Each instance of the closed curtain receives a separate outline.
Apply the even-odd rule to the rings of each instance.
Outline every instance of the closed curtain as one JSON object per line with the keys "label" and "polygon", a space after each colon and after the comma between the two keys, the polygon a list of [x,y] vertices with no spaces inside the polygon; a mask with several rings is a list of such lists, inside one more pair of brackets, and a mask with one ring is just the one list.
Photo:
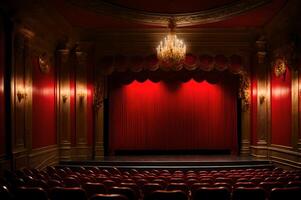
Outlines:
{"label": "closed curtain", "polygon": [[110,82],[109,93],[109,147],[111,152],[118,150],[162,150],[166,151],[173,150],[230,150],[236,153],[237,145],[237,78],[229,73],[224,72],[220,72],[216,81],[209,81],[204,78],[200,79],[189,79],[184,82],[177,80],[162,80],[154,82],[149,79],[141,81],[134,80],[126,84],[120,83],[120,78],[112,77]]}

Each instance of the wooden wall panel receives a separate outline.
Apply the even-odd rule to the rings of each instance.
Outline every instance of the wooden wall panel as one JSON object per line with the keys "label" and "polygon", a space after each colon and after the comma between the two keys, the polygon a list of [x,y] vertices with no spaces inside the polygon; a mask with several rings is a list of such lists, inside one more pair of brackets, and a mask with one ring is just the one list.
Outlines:
{"label": "wooden wall panel", "polygon": [[49,145],[51,146],[46,146],[39,148],[32,149],[31,153],[29,155],[29,166],[35,168],[39,169],[43,169],[47,167],[47,166],[56,165],[59,163],[59,149],[57,145]]}
{"label": "wooden wall panel", "polygon": [[5,46],[4,30],[4,26],[2,16],[0,18],[0,111],[1,109],[0,116],[0,160],[5,153],[6,147],[5,142],[6,144],[5,131],[5,106],[4,87],[4,77],[5,57]]}
{"label": "wooden wall panel", "polygon": [[71,158],[71,147],[70,114],[70,82],[69,71],[70,63],[69,54],[69,50],[65,49],[64,49],[57,51],[57,66],[59,71],[59,75],[58,86],[59,84],[58,103],[58,127],[60,154],[60,159],[63,160],[70,160]]}

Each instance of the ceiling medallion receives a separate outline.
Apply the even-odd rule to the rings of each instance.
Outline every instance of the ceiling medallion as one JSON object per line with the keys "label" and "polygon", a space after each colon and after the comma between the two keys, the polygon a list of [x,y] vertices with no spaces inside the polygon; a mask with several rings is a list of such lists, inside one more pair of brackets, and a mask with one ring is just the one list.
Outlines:
{"label": "ceiling medallion", "polygon": [[170,64],[177,64],[184,60],[186,55],[186,47],[185,43],[181,40],[177,38],[175,31],[176,24],[175,24],[174,20],[170,19],[168,27],[169,26],[170,31],[166,37],[160,43],[157,48],[157,57],[160,62],[162,62]]}

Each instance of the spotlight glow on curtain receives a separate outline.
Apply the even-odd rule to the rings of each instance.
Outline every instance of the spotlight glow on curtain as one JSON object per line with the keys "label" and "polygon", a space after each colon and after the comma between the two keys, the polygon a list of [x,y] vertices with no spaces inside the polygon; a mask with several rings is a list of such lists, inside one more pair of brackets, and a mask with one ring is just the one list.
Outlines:
{"label": "spotlight glow on curtain", "polygon": [[224,150],[230,150],[236,153],[237,144],[237,80],[225,75],[215,84],[208,83],[207,81],[197,82],[192,79],[186,82],[172,81],[167,82],[161,81],[155,83],[148,80],[142,82],[134,81],[128,85],[116,84],[117,80],[110,86],[109,135],[110,153],[119,150]]}

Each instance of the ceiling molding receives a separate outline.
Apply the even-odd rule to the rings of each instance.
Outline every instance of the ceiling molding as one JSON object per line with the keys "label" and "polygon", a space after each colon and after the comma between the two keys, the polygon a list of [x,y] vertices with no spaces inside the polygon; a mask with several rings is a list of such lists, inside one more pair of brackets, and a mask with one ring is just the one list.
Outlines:
{"label": "ceiling molding", "polygon": [[177,27],[193,26],[197,25],[216,22],[222,21],[234,16],[239,15],[251,10],[262,6],[272,1],[270,0],[247,0],[235,2],[228,5],[213,9],[206,10],[197,12],[193,12],[174,14],[160,13],[148,12],[137,10],[115,5],[104,1],[94,0],[65,0],[70,4],[84,8],[100,14],[110,15],[116,17],[134,21],[144,24],[149,25],[160,26],[167,27],[168,23],[171,18],[176,21]]}

